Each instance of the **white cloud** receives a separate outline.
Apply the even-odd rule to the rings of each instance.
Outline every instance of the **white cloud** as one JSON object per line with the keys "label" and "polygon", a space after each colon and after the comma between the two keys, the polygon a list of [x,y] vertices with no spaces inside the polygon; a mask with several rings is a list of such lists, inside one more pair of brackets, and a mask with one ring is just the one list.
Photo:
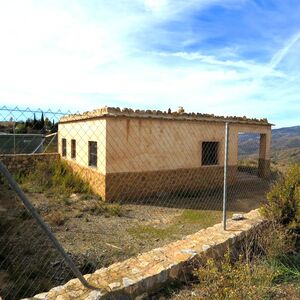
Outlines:
{"label": "white cloud", "polygon": [[[166,19],[183,12],[188,12],[195,7],[203,9],[212,3],[235,6],[245,2],[231,0],[223,1],[194,0],[190,1],[151,0],[121,1],[113,5],[108,1],[98,2],[98,6],[90,8],[77,2],[61,1],[10,1],[0,1],[0,103],[8,105],[55,107],[64,109],[83,110],[95,108],[106,104],[159,109],[176,108],[182,104],[187,110],[231,115],[236,114],[263,117],[269,114],[271,110],[276,112],[275,107],[290,90],[297,92],[296,88],[291,89],[291,77],[278,66],[290,54],[290,50],[300,38],[299,34],[292,37],[273,57],[269,64],[243,59],[235,55],[234,48],[224,47],[223,52],[230,53],[228,59],[206,54],[200,51],[189,52],[181,51],[170,53],[163,51],[143,52],[134,34],[144,35],[144,29],[149,28],[157,22],[157,18]],[[293,87],[298,84],[298,79],[294,80]],[[268,101],[258,103],[263,98]],[[194,42],[192,36],[189,42]]]}

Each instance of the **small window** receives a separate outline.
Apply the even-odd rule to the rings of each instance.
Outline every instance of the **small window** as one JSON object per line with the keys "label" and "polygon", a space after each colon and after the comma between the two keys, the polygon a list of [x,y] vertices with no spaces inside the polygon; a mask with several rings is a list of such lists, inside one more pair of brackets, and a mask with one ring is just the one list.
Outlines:
{"label": "small window", "polygon": [[65,157],[66,157],[67,151],[66,139],[64,138],[62,138],[62,156]]}
{"label": "small window", "polygon": [[219,142],[203,142],[202,145],[202,165],[218,165],[218,158]]}
{"label": "small window", "polygon": [[89,141],[88,144],[89,160],[88,162],[89,166],[95,166],[96,168],[97,164],[97,142],[91,141]]}
{"label": "small window", "polygon": [[76,141],[77,140],[73,139],[71,141],[71,157],[72,159],[76,159]]}

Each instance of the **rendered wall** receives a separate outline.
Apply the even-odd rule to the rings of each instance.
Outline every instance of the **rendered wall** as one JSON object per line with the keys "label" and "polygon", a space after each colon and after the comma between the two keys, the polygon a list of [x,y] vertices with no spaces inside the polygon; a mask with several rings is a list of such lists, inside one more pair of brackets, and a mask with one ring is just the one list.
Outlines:
{"label": "rendered wall", "polygon": [[[128,200],[143,197],[158,196],[164,193],[175,194],[179,192],[192,194],[201,189],[212,188],[223,185],[224,135],[225,130],[224,123],[163,120],[112,118],[107,118],[107,146],[106,179],[106,199],[110,201],[117,200]],[[205,140],[219,142],[218,165],[208,166],[202,166],[202,144]],[[229,152],[229,182],[234,183],[236,179],[237,154]],[[230,144],[237,146],[237,137],[233,134],[230,134]]]}
{"label": "rendered wall", "polygon": [[[61,154],[61,138],[67,138],[67,159],[75,172],[81,174],[84,179],[88,181],[97,193],[104,199],[111,201],[127,200],[156,195],[163,193],[192,192],[201,189],[217,187],[223,185],[223,177],[225,130],[225,123],[219,122],[204,122],[130,118],[108,117],[104,119],[81,121],[59,124],[59,150]],[[237,177],[238,143],[238,132],[253,132],[261,134],[260,161],[260,175],[265,178],[269,170],[271,126],[235,124],[231,123],[229,134],[229,165],[228,178],[229,184],[235,184]],[[218,165],[208,166],[202,166],[202,142],[211,141],[219,142]],[[88,141],[98,141],[98,168],[88,166]],[[71,158],[71,139],[76,139],[76,160]]]}
{"label": "rendered wall", "polygon": [[[192,194],[202,189],[213,188],[222,186],[223,182],[224,151],[225,135],[225,124],[218,122],[203,122],[141,119],[117,118],[107,118],[107,146],[106,179],[106,199],[110,201],[152,196],[164,193],[188,193]],[[260,166],[262,178],[267,175],[268,161],[270,154],[270,142],[271,130],[270,126],[230,124],[229,136],[228,183],[233,184],[237,181],[238,137],[238,132],[254,132],[263,134],[260,153]],[[218,165],[202,166],[202,144],[206,141],[214,141],[219,142],[219,158]],[[262,160],[267,161],[264,165],[266,171],[262,169]]]}
{"label": "rendered wall", "polygon": [[[97,120],[90,120],[80,121],[68,123],[60,123],[58,129],[58,137],[59,153],[62,154],[62,138],[67,138],[67,154],[66,159],[75,162],[79,165],[85,167],[95,170],[105,175],[106,169],[106,120],[102,119]],[[97,141],[97,148],[98,160],[97,167],[88,167],[88,141]],[[76,159],[71,159],[71,142],[72,138],[76,140]]]}
{"label": "rendered wall", "polygon": [[[107,121],[107,173],[132,172],[140,172],[170,170],[197,168],[202,167],[201,163],[202,147],[201,143],[204,141],[213,141],[220,142],[219,147],[219,166],[223,166],[224,146],[224,123],[163,120],[139,119],[109,118]],[[229,165],[236,165],[237,161],[237,156],[230,153],[229,161]],[[237,137],[230,135],[230,143],[237,143]]]}

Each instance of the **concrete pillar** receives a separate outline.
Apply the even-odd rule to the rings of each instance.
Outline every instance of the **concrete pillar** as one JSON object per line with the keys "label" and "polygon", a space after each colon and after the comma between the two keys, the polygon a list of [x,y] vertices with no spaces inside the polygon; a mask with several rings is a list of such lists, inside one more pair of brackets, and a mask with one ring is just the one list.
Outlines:
{"label": "concrete pillar", "polygon": [[271,135],[271,131],[270,133],[264,134],[260,134],[260,140],[259,159],[258,172],[258,176],[262,178],[268,178],[270,175],[270,155]]}

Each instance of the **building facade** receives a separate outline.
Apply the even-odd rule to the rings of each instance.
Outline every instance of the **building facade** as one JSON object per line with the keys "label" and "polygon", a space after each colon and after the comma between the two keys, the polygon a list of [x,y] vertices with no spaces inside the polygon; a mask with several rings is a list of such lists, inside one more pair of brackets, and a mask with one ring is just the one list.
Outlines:
{"label": "building facade", "polygon": [[266,119],[227,118],[201,114],[179,112],[171,113],[156,111],[135,111],[127,109],[110,108],[106,107],[91,112],[63,117],[59,123],[58,133],[60,154],[72,167],[74,171],[79,173],[104,200],[113,201],[158,195],[162,193],[174,193],[185,191],[191,193],[200,189],[211,188],[222,185],[223,181],[225,130],[225,123],[229,123],[229,136],[228,179],[230,184],[235,184],[237,177],[238,147],[238,133],[244,132],[260,133],[259,174],[262,178],[269,176],[270,157],[271,126]]}

